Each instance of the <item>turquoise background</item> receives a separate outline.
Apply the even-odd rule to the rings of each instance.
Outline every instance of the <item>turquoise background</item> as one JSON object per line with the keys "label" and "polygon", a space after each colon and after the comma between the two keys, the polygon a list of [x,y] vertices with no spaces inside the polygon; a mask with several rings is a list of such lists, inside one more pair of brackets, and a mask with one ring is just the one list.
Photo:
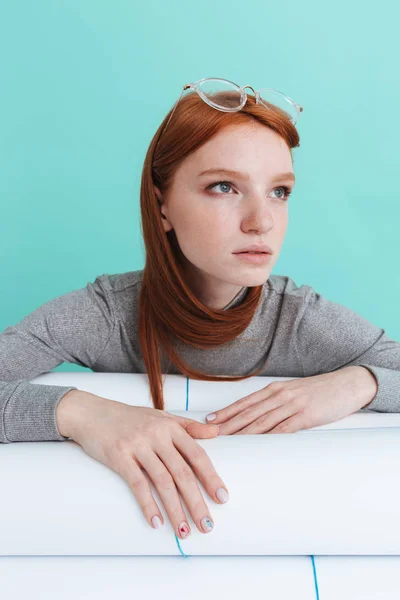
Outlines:
{"label": "turquoise background", "polygon": [[[144,249],[140,226],[139,194],[142,163],[152,136],[186,83],[205,77],[222,77],[257,88],[270,87],[283,91],[305,107],[298,124],[302,146],[294,151],[297,183],[289,204],[289,225],[281,253],[272,273],[291,276],[298,285],[308,284],[325,297],[345,305],[385,330],[389,336],[400,341],[399,297],[400,207],[398,184],[399,162],[397,144],[400,136],[399,5],[385,0],[376,5],[341,0],[328,4],[315,0],[276,2],[234,0],[193,2],[152,0],[146,2],[85,0],[73,1],[17,0],[0,3],[0,72],[1,76],[0,181],[1,214],[0,227],[0,332],[54,297],[84,286],[101,274],[141,269],[144,265]],[[80,371],[84,368],[64,363],[56,371]]]}

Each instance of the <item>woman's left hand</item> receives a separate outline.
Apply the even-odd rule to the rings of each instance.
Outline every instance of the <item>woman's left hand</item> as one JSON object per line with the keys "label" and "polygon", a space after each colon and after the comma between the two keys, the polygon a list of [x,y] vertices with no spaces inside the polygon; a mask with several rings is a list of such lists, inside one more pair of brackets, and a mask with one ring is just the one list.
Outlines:
{"label": "woman's left hand", "polygon": [[329,373],[285,381],[276,381],[216,412],[216,420],[206,421],[220,426],[219,435],[239,434],[290,433],[334,422],[356,412],[371,402],[377,393],[378,385],[374,376],[366,367],[350,366]]}

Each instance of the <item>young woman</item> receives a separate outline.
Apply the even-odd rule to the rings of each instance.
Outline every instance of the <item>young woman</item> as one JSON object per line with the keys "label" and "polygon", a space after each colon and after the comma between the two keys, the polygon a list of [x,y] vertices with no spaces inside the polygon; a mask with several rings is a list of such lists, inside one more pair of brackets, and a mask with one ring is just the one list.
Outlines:
{"label": "young woman", "polygon": [[[288,97],[274,90],[246,93],[246,89],[226,80],[209,78],[185,86],[180,98],[164,120],[150,144],[144,163],[140,198],[146,262],[143,270],[100,276],[86,286],[49,301],[0,335],[0,442],[74,439],[87,453],[120,473],[131,487],[150,525],[160,526],[163,519],[143,470],[155,484],[177,535],[183,539],[191,532],[177,490],[181,493],[198,528],[207,534],[213,521],[196,482],[195,473],[213,500],[227,501],[226,487],[203,449],[193,439],[228,434],[293,432],[338,420],[364,407],[383,412],[400,411],[400,344],[350,309],[323,298],[308,285],[297,286],[289,276],[270,275],[282,246],[288,222],[289,197],[295,183],[292,149],[300,145],[295,123],[302,108]],[[275,382],[217,412],[213,424],[204,424],[164,412],[162,374],[173,373],[210,381],[242,379],[256,375],[299,378],[288,381]],[[102,372],[147,373],[154,408],[135,407],[68,387],[32,384],[27,381],[54,368],[63,362],[75,363]]]}

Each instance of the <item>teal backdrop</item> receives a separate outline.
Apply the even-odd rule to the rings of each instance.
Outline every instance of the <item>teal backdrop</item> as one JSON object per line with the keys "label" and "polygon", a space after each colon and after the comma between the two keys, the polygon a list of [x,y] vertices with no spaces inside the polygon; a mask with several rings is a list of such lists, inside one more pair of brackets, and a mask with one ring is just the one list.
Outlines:
{"label": "teal backdrop", "polygon": [[[289,225],[280,256],[272,273],[291,276],[298,285],[308,284],[325,297],[345,305],[385,330],[389,336],[400,341],[400,277],[398,263],[400,256],[400,215],[398,142],[400,135],[399,19],[400,4],[383,0],[379,4],[338,0],[326,4],[316,0],[271,2],[250,0],[246,2],[205,0],[200,2],[104,0],[14,0],[0,3],[0,195],[1,209],[0,232],[0,332],[50,299],[86,285],[100,275],[144,268],[144,249],[140,226],[139,195],[142,163],[153,134],[179,95],[184,84],[205,77],[222,77],[258,88],[271,87],[284,92],[305,107],[298,124],[302,146],[293,152],[297,183],[289,204]],[[79,366],[63,364],[56,371],[86,371]]]}

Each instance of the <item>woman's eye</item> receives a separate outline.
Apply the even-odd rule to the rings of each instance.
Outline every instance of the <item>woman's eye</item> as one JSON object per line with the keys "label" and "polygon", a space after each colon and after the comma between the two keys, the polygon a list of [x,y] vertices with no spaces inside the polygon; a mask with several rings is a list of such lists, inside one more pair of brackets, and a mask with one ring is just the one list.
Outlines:
{"label": "woman's eye", "polygon": [[212,189],[218,186],[224,186],[225,189],[222,188],[224,192],[225,190],[226,192],[226,187],[232,188],[232,186],[230,182],[224,181],[220,181],[222,182],[217,182],[207,187],[207,189]]}
{"label": "woman's eye", "polygon": [[282,199],[287,198],[290,196],[291,190],[289,190],[286,186],[282,185],[274,190],[283,190],[283,195],[278,197]]}
{"label": "woman's eye", "polygon": [[[229,187],[232,191],[232,183],[228,181],[220,181],[210,185],[205,189],[212,190],[220,185],[223,195],[227,195],[228,189]],[[283,194],[277,196],[278,198],[287,201],[290,195],[292,190],[286,186],[280,186],[273,189],[274,193],[277,190],[282,190]]]}

